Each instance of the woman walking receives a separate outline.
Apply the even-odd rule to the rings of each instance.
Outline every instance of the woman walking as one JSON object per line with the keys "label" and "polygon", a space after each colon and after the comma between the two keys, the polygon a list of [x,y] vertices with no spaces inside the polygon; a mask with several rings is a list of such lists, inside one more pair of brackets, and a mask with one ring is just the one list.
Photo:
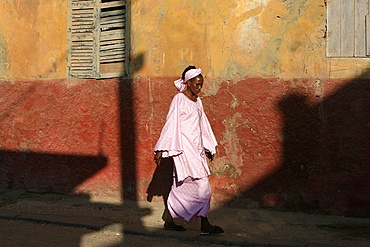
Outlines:
{"label": "woman walking", "polygon": [[209,224],[208,215],[210,207],[211,192],[208,177],[210,173],[206,158],[207,156],[211,161],[216,151],[217,143],[211,127],[203,108],[201,100],[198,96],[203,86],[203,81],[202,70],[193,66],[189,66],[183,71],[182,78],[174,82],[179,92],[173,99],[163,128],[159,139],[154,148],[155,154],[154,161],[160,167],[162,158],[172,158],[174,162],[174,174],[172,187],[166,202],[168,212],[165,217],[164,229],[183,231],[185,228],[174,223],[173,218],[181,218],[188,222],[199,217],[201,218],[201,234],[217,234],[225,232],[221,227]]}

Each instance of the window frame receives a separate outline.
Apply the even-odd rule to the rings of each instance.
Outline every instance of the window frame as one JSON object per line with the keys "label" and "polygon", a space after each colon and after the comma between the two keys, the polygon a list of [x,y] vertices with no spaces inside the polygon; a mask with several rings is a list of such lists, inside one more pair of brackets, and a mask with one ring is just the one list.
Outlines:
{"label": "window frame", "polygon": [[127,62],[127,55],[128,55],[126,42],[127,32],[127,2],[124,0],[68,0],[68,13],[67,68],[68,77],[81,78],[93,78],[100,79],[126,76],[128,71]]}

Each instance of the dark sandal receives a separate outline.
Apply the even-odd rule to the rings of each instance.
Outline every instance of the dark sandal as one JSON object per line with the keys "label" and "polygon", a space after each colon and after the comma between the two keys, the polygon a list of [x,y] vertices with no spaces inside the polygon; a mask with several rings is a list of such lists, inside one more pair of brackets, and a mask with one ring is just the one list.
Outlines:
{"label": "dark sandal", "polygon": [[215,225],[210,231],[203,232],[202,230],[201,235],[215,235],[219,234],[224,233],[224,230],[220,227]]}
{"label": "dark sandal", "polygon": [[186,231],[186,230],[183,226],[174,224],[169,226],[164,226],[164,230],[180,231]]}

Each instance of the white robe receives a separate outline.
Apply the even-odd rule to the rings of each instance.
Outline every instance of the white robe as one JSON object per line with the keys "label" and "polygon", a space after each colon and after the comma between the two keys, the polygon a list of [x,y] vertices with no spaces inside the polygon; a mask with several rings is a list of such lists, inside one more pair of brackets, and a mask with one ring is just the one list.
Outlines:
{"label": "white robe", "polygon": [[211,195],[208,177],[210,173],[205,154],[206,150],[215,155],[217,142],[203,108],[200,98],[199,97],[195,103],[182,93],[178,93],[173,99],[163,128],[159,139],[153,151],[162,151],[162,157],[173,157],[175,167],[174,170],[174,180],[167,204],[170,213],[173,218],[182,218],[188,221],[198,216],[202,216],[206,217],[210,208],[210,199]]}
{"label": "white robe", "polygon": [[217,142],[203,108],[200,98],[199,97],[195,103],[182,93],[178,93],[173,99],[163,128],[159,139],[156,144],[154,150],[156,151],[160,150],[163,151],[163,157],[173,157],[175,165],[175,170],[178,181],[182,181],[189,177],[194,179],[208,177],[210,173],[206,159],[205,150],[207,150],[213,154],[216,153]]}

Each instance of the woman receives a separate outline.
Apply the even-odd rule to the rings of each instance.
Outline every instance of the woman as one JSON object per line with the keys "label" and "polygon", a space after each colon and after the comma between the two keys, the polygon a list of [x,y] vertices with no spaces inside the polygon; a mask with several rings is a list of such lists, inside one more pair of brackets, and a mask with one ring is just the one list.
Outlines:
{"label": "woman", "polygon": [[157,165],[160,166],[162,158],[172,157],[174,162],[174,175],[172,187],[167,200],[167,207],[168,213],[164,220],[164,228],[166,229],[182,231],[186,229],[174,223],[173,218],[182,218],[188,222],[199,217],[201,218],[201,234],[218,234],[224,232],[222,228],[218,226],[211,225],[207,217],[210,209],[210,201],[211,195],[210,186],[208,178],[210,171],[207,163],[206,156],[211,160],[216,152],[217,143],[211,127],[203,109],[202,103],[198,95],[202,89],[203,83],[202,71],[194,66],[189,66],[184,71],[181,79],[174,82],[179,92],[173,99],[163,128],[159,139],[154,148],[155,153],[154,160]]}

